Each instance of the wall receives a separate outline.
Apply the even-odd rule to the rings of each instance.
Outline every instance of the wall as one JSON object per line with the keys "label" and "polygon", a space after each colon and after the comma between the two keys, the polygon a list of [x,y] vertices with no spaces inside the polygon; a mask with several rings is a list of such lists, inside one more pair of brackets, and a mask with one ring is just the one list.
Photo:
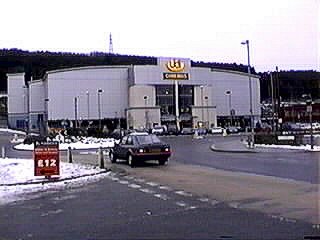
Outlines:
{"label": "wall", "polygon": [[129,102],[130,104],[128,109],[127,118],[127,125],[137,129],[142,128],[151,128],[155,122],[156,123],[160,124],[160,108],[155,106],[156,102],[155,101],[155,88],[152,86],[146,86],[137,85],[129,87]]}
{"label": "wall", "polygon": [[8,78],[8,126],[12,128],[25,128],[26,124],[26,120],[28,117],[27,113],[28,109],[28,90],[26,86],[25,87],[24,73],[17,73],[15,74],[7,74]]}
{"label": "wall", "polygon": [[[182,80],[178,82],[187,85],[202,85],[211,87],[212,95],[212,102],[217,108],[217,116],[227,116],[231,113],[229,111],[228,96],[224,93],[228,90],[232,90],[232,106],[236,111],[236,115],[241,116],[245,115],[250,116],[249,108],[249,81],[248,74],[239,72],[216,69],[193,67],[190,70],[190,80]],[[162,80],[162,68],[159,66],[134,66],[135,73],[134,80],[135,84],[143,85],[158,84],[171,84],[171,80]],[[260,116],[261,112],[260,101],[260,88],[259,77],[255,75],[251,75],[252,87],[252,95],[253,111],[255,115]]]}
{"label": "wall", "polygon": [[[101,118],[125,117],[125,110],[128,106],[128,67],[88,67],[86,68],[81,68],[65,71],[53,71],[48,73],[48,95],[49,101],[48,108],[49,120],[66,119],[75,119],[75,102],[74,98],[77,97],[78,107],[78,119],[99,119],[98,108],[98,89],[102,89],[100,96]],[[89,117],[88,114],[88,99],[89,101]]]}

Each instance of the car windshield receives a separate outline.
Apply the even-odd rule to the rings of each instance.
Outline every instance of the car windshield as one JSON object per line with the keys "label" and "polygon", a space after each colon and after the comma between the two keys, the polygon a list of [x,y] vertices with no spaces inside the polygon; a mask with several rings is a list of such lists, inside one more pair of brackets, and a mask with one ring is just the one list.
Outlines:
{"label": "car windshield", "polygon": [[153,135],[141,135],[143,136],[138,136],[136,137],[139,144],[148,144],[157,143],[161,143],[160,139],[157,136]]}

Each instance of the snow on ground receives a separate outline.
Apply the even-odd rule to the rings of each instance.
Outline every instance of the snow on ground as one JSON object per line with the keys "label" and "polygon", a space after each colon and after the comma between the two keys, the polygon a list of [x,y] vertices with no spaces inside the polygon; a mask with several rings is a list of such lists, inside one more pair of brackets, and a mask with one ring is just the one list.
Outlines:
{"label": "snow on ground", "polygon": [[26,135],[26,133],[22,131],[15,130],[6,128],[0,128],[0,132],[12,133],[15,134]]}
{"label": "snow on ground", "polygon": [[[99,139],[99,138],[88,137],[78,141],[70,143],[60,143],[59,146],[59,150],[67,150],[69,146],[72,149],[97,149],[100,147],[104,148],[108,148],[113,147],[116,140],[115,140],[111,138],[103,139],[104,138]],[[13,147],[17,150],[30,150],[30,151],[34,149],[34,145],[32,144],[21,144],[23,143],[16,145]],[[15,141],[17,142],[10,141],[13,143],[18,143],[22,141],[17,140]]]}
{"label": "snow on ground", "polygon": [[311,145],[307,144],[307,145],[294,146],[290,145],[275,145],[269,144],[271,145],[261,144],[255,144],[256,147],[270,148],[285,149],[294,150],[298,150],[315,151],[320,151],[320,146],[314,146],[314,149],[311,149]]}
{"label": "snow on ground", "polygon": [[[31,159],[7,159],[9,158],[1,159],[0,157],[0,205],[1,205],[20,200],[35,198],[39,193],[42,194],[47,192],[61,190],[69,187],[80,186],[99,179],[106,176],[105,170],[89,165],[82,165],[80,164],[60,162],[60,180],[69,179],[73,177],[79,177],[79,178],[57,182],[50,181],[50,183],[46,183],[50,180],[45,179],[45,177],[38,177],[34,176],[34,161]],[[78,176],[98,174],[99,173],[103,173],[98,175],[80,177]],[[32,183],[34,184],[18,185],[22,183]],[[45,184],[41,183],[45,182]]]}

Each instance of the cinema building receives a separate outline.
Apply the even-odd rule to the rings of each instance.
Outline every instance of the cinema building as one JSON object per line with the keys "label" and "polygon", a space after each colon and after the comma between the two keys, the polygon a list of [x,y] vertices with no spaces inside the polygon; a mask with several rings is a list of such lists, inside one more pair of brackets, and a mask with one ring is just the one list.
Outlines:
{"label": "cinema building", "polygon": [[249,97],[249,79],[251,79],[252,91],[253,114],[256,122],[260,117],[260,88],[258,76],[240,72],[204,67],[192,67],[190,59],[164,58],[159,58],[156,65],[93,66],[55,70],[46,72],[42,79],[33,79],[29,82],[25,83],[24,73],[8,74],[8,127],[25,129],[31,131],[41,131],[49,127],[81,127],[91,125],[110,128],[120,127],[127,128],[151,128],[157,125],[175,125],[179,128],[188,127],[206,127],[231,125],[244,127],[250,126]]}

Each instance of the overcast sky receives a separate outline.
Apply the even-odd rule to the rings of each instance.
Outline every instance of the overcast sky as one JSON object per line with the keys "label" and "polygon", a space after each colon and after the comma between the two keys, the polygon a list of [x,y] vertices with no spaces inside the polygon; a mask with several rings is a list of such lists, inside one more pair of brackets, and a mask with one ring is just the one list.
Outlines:
{"label": "overcast sky", "polygon": [[86,53],[97,51],[109,52],[109,33],[112,33],[114,53],[146,56],[185,57],[197,61],[235,63],[247,64],[247,55],[246,46],[239,44],[247,38],[250,42],[250,56],[251,64],[259,71],[274,70],[277,65],[280,70],[307,70],[311,69],[320,71],[320,29],[320,0],[27,0],[0,0],[0,30],[1,28],[0,48],[17,48],[27,50],[41,50]]}

